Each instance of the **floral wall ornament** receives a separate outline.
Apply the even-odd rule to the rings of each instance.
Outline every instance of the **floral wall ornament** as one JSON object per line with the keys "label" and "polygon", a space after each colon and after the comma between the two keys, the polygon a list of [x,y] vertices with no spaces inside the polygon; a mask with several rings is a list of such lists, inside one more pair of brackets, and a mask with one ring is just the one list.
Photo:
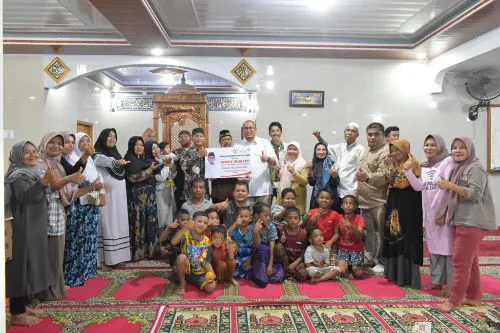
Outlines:
{"label": "floral wall ornament", "polygon": [[252,76],[256,73],[255,69],[244,59],[238,63],[232,70],[231,73],[243,84],[250,80]]}
{"label": "floral wall ornament", "polygon": [[57,83],[61,82],[71,70],[59,57],[55,57],[44,69],[45,72]]}

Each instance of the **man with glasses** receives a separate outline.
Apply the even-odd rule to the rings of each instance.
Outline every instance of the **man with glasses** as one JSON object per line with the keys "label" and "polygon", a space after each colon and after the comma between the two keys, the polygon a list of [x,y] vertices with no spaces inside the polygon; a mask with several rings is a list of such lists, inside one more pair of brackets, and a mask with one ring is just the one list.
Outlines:
{"label": "man with glasses", "polygon": [[275,166],[277,163],[275,158],[272,157],[276,155],[269,141],[265,139],[256,136],[257,132],[256,122],[248,120],[243,123],[243,131],[244,139],[236,142],[235,147],[251,147],[251,157],[252,173],[249,179],[250,199],[254,202],[263,202],[271,205],[272,201],[272,191],[271,172],[270,167]]}
{"label": "man with glasses", "polygon": [[386,160],[389,155],[389,145],[386,143],[384,135],[384,125],[375,122],[369,124],[366,131],[369,149],[360,160],[356,174],[356,178],[358,182],[358,195],[359,207],[364,218],[366,226],[365,249],[366,265],[373,267],[372,270],[376,273],[382,273],[384,268],[382,255],[383,235],[385,215],[385,208],[390,175],[390,171]]}

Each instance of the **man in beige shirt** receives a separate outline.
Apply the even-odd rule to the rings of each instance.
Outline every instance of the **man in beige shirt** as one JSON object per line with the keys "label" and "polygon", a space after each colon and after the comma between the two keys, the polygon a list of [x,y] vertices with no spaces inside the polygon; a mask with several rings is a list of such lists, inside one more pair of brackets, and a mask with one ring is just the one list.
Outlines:
{"label": "man in beige shirt", "polygon": [[366,265],[371,266],[377,264],[373,269],[374,273],[383,273],[383,263],[381,259],[382,254],[383,236],[385,214],[385,210],[390,173],[389,168],[385,161],[389,155],[389,145],[385,142],[384,133],[384,126],[379,123],[372,123],[368,126],[366,131],[369,149],[360,160],[356,174],[356,178],[358,182],[358,195],[359,207],[364,218],[366,226],[365,249]]}

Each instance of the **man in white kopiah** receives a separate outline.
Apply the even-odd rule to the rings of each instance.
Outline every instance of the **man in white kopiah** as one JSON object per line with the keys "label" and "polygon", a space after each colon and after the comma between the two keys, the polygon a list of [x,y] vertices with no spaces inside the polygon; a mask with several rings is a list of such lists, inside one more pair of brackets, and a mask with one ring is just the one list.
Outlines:
{"label": "man in white kopiah", "polygon": [[321,136],[319,130],[314,131],[313,134],[318,140],[320,142],[326,145],[335,162],[330,171],[330,174],[334,174],[339,176],[340,182],[337,188],[340,199],[347,195],[356,195],[357,191],[357,183],[356,176],[357,166],[361,158],[365,152],[365,148],[355,140],[359,137],[359,127],[357,123],[352,122],[347,124],[344,130],[344,136],[345,142],[337,144],[328,144]]}
{"label": "man in white kopiah", "polygon": [[257,132],[256,122],[248,120],[243,123],[243,132],[244,138],[235,143],[234,147],[251,147],[251,159],[252,173],[249,179],[250,199],[254,202],[260,201],[270,205],[272,201],[272,191],[271,172],[270,167],[275,166],[277,163],[275,157],[274,159],[275,153],[269,141],[265,139],[256,136]]}

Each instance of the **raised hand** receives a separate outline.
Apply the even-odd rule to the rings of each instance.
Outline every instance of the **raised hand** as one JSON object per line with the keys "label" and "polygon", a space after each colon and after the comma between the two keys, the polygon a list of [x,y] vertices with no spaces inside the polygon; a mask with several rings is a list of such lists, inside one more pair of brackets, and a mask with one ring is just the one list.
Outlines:
{"label": "raised hand", "polygon": [[316,137],[317,138],[321,137],[320,136],[320,131],[318,130],[314,130],[312,133],[312,135]]}
{"label": "raised hand", "polygon": [[55,170],[49,166],[48,166],[43,177],[42,176],[41,183],[44,185],[48,185],[53,183],[57,176],[55,174]]}
{"label": "raised hand", "polygon": [[167,228],[171,229],[175,229],[179,227],[179,224],[176,219],[175,221],[167,226]]}
{"label": "raised hand", "polygon": [[257,220],[254,230],[255,235],[256,234],[260,234],[260,232],[261,232],[263,228],[263,224],[262,220],[258,219],[260,220]]}
{"label": "raised hand", "polygon": [[356,173],[356,178],[357,180],[362,182],[366,182],[368,178],[368,174],[361,168],[360,167]]}
{"label": "raised hand", "polygon": [[95,150],[94,146],[90,143],[86,143],[84,146],[84,150],[83,153],[89,156],[91,156],[95,154]]}
{"label": "raised hand", "polygon": [[267,156],[266,155],[264,151],[262,151],[262,153],[260,157],[261,161],[264,163],[268,162],[269,161],[269,157]]}
{"label": "raised hand", "polygon": [[98,179],[92,183],[91,186],[91,190],[94,191],[100,191],[104,186],[104,184]]}
{"label": "raised hand", "polygon": [[403,166],[404,170],[408,170],[412,168],[413,166],[412,157],[411,153],[408,154],[408,158],[407,160],[404,164]]}
{"label": "raised hand", "polygon": [[83,173],[83,169],[80,167],[79,171],[69,176],[68,176],[71,183],[74,183],[80,185],[85,181],[85,176],[83,176],[82,171]]}
{"label": "raised hand", "polygon": [[332,166],[329,171],[330,176],[335,178],[336,176],[337,178],[338,173],[337,169],[333,166]]}
{"label": "raised hand", "polygon": [[236,226],[239,226],[237,227],[241,226],[242,222],[242,219],[240,215],[238,215],[235,222]]}
{"label": "raised hand", "polygon": [[130,161],[123,159],[119,159],[121,160],[116,160],[116,162],[119,166],[123,166],[129,164],[130,162]]}
{"label": "raised hand", "polygon": [[295,169],[293,165],[292,164],[288,164],[287,167],[288,173],[289,171],[292,175],[293,174],[295,173]]}

